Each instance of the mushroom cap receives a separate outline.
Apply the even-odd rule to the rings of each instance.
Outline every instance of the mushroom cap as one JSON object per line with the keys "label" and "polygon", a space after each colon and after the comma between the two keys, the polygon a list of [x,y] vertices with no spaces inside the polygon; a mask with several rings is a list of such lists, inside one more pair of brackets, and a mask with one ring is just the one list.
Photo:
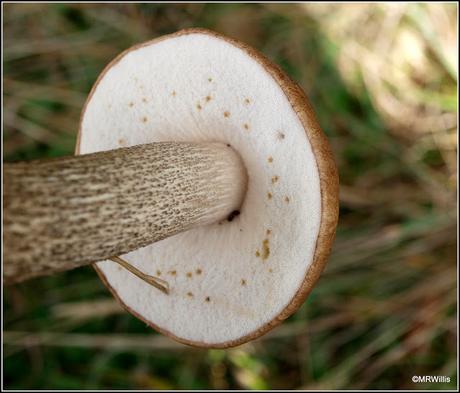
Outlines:
{"label": "mushroom cap", "polygon": [[95,267],[104,283],[127,310],[157,330],[183,343],[201,347],[224,348],[239,345],[262,335],[288,317],[304,302],[324,267],[334,239],[338,216],[338,175],[329,145],[301,88],[265,57],[245,44],[205,29],[187,29],[134,46],[123,52],[106,67],[94,85],[82,112],[76,153],[81,154],[152,142],[175,141],[228,143],[240,154],[248,172],[248,189],[239,214],[230,220],[195,228],[126,254],[122,257],[145,273],[161,277],[170,283],[170,295],[165,295],[111,261],[98,262]]}

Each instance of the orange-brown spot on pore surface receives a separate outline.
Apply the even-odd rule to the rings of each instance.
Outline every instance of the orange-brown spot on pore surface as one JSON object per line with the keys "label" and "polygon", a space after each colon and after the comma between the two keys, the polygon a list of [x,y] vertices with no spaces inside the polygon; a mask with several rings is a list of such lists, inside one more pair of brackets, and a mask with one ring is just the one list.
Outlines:
{"label": "orange-brown spot on pore surface", "polygon": [[134,105],[134,103],[133,102],[129,102],[128,106],[131,107],[135,106]]}
{"label": "orange-brown spot on pore surface", "polygon": [[213,98],[209,95],[207,95],[205,98],[206,102],[208,102]]}
{"label": "orange-brown spot on pore surface", "polygon": [[191,272],[187,272],[186,275],[189,279],[190,278],[192,277],[192,273]]}
{"label": "orange-brown spot on pore surface", "polygon": [[157,276],[161,276],[161,271],[160,270],[156,270],[156,274]]}
{"label": "orange-brown spot on pore surface", "polygon": [[274,269],[270,268],[267,270],[271,273],[274,271],[272,270]]}
{"label": "orange-brown spot on pore surface", "polygon": [[206,302],[210,302],[210,300],[211,300],[209,296],[208,295],[205,299]]}
{"label": "orange-brown spot on pore surface", "polygon": [[202,273],[202,269],[199,268],[195,270],[195,272],[198,276],[199,275]]}
{"label": "orange-brown spot on pore surface", "polygon": [[285,138],[285,134],[282,132],[278,132],[277,136],[278,134],[278,139],[282,140],[283,139]]}
{"label": "orange-brown spot on pore surface", "polygon": [[142,119],[142,122],[145,123],[149,120],[148,119],[145,115]]}
{"label": "orange-brown spot on pore surface", "polygon": [[245,97],[244,102],[245,104],[249,104],[250,103],[250,99],[246,98]]}
{"label": "orange-brown spot on pore surface", "polygon": [[246,280],[245,279],[241,279],[241,285],[244,286],[246,285]]}
{"label": "orange-brown spot on pore surface", "polygon": [[210,77],[208,79],[209,82],[212,82],[213,79]]}
{"label": "orange-brown spot on pore surface", "polygon": [[177,274],[176,270],[173,270],[168,272],[170,275],[176,276]]}
{"label": "orange-brown spot on pore surface", "polygon": [[248,129],[250,128],[248,123],[244,123],[243,126],[246,130],[250,130]]}
{"label": "orange-brown spot on pore surface", "polygon": [[229,111],[225,111],[223,115],[224,115],[224,117],[228,118],[230,116],[230,112]]}
{"label": "orange-brown spot on pore surface", "polygon": [[143,96],[142,100],[145,104],[147,101],[148,100],[144,97]]}
{"label": "orange-brown spot on pore surface", "polygon": [[197,103],[196,108],[199,110],[203,109],[201,108],[203,107],[199,104],[201,103]]}
{"label": "orange-brown spot on pore surface", "polygon": [[287,204],[288,203],[290,202],[290,198],[287,196],[285,196],[284,200]]}
{"label": "orange-brown spot on pore surface", "polygon": [[256,257],[260,257],[260,254],[259,249],[258,251],[257,249],[255,253]]}
{"label": "orange-brown spot on pore surface", "polygon": [[267,197],[269,200],[272,199],[273,196],[272,193],[268,192],[267,195]]}
{"label": "orange-brown spot on pore surface", "polygon": [[127,144],[125,139],[124,138],[120,138],[118,141],[118,145],[121,146],[126,146],[126,144]]}
{"label": "orange-brown spot on pore surface", "polygon": [[268,239],[264,239],[262,243],[262,254],[261,256],[263,260],[265,260],[269,257],[270,253],[269,241]]}
{"label": "orange-brown spot on pore surface", "polygon": [[266,233],[268,237],[271,233],[271,230],[269,229],[268,230],[267,228]]}
{"label": "orange-brown spot on pore surface", "polygon": [[191,292],[187,292],[187,296],[189,297],[193,297],[193,293]]}
{"label": "orange-brown spot on pore surface", "polygon": [[268,162],[271,163],[273,162],[273,157],[271,156],[268,157]]}
{"label": "orange-brown spot on pore surface", "polygon": [[279,177],[275,175],[276,176],[273,176],[271,180],[273,184],[277,182],[279,179]]}
{"label": "orange-brown spot on pore surface", "polygon": [[176,96],[176,91],[174,91],[176,90],[172,91],[171,95],[174,96]]}

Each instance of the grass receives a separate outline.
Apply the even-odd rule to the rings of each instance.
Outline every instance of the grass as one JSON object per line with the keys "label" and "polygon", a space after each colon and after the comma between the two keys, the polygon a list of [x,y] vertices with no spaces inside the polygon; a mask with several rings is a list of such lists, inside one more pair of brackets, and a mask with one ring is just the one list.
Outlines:
{"label": "grass", "polygon": [[[230,350],[199,350],[178,344],[154,332],[117,306],[92,269],[88,267],[4,288],[4,387],[10,389],[298,389],[454,389],[457,385],[456,339],[457,335],[456,258],[457,117],[456,4],[167,4],[29,4],[4,4],[4,161],[9,162],[72,154],[80,113],[86,96],[102,68],[121,51],[138,42],[187,27],[207,27],[242,40],[259,49],[299,82],[308,94],[334,150],[341,178],[340,221],[332,256],[317,286],[300,310],[277,329],[258,340]],[[412,383],[412,375],[442,375],[450,377],[450,383]]]}

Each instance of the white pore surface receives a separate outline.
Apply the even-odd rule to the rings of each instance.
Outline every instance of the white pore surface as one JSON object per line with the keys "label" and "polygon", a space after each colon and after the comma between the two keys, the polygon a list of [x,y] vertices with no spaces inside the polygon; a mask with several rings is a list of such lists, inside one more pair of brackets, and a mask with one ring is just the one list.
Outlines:
{"label": "white pore surface", "polygon": [[304,129],[281,88],[259,63],[239,48],[221,39],[202,33],[193,33],[163,40],[129,52],[104,75],[86,108],[81,125],[81,154],[146,143],[165,141],[228,142],[241,156],[248,170],[248,190],[239,216],[232,221],[200,227],[126,254],[122,257],[147,274],[159,276],[169,282],[171,291],[168,297],[111,261],[99,262],[98,266],[123,302],[146,320],[182,339],[209,344],[217,344],[240,338],[253,332],[276,317],[290,302],[302,283],[311,263],[319,230],[321,210],[319,175],[314,155]]}

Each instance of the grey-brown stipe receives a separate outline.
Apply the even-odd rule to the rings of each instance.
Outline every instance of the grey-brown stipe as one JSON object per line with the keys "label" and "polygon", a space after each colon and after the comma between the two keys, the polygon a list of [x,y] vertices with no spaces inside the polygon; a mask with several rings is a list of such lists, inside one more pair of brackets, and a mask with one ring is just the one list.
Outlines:
{"label": "grey-brown stipe", "polygon": [[238,154],[230,146],[220,143],[201,143],[161,142],[83,155],[22,163],[4,164],[4,280],[6,284],[17,282],[33,277],[70,269],[121,255],[199,225],[204,225],[222,220],[240,207],[246,190],[247,176],[245,168]]}

